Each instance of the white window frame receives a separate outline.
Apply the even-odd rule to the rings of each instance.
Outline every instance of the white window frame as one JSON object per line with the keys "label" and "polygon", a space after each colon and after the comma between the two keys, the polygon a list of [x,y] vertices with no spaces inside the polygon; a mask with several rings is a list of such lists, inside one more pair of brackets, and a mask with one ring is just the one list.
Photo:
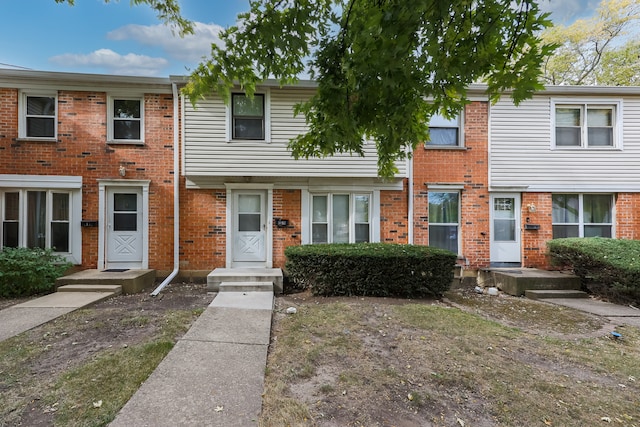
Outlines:
{"label": "white window frame", "polygon": [[[110,144],[124,144],[143,145],[145,142],[145,98],[143,94],[137,95],[125,94],[127,95],[109,94],[107,98],[107,142]],[[114,133],[114,124],[115,120],[114,113],[114,102],[117,100],[136,100],[140,102],[140,116],[139,120],[140,124],[140,137],[137,139],[116,139]]]}
{"label": "white window frame", "polygon": [[430,226],[456,226],[457,230],[456,234],[457,240],[456,245],[458,254],[461,254],[461,190],[443,189],[437,189],[429,188],[427,198],[427,209],[429,209],[430,202],[429,201],[429,197],[430,193],[453,193],[457,195],[458,203],[458,208],[457,217],[458,221],[455,223],[446,223],[432,222],[430,216],[428,216],[429,236],[429,246],[431,246],[431,239]]}
{"label": "white window frame", "polygon": [[[233,108],[232,106],[233,100],[231,96],[230,102],[226,106],[226,118],[227,142],[261,143],[271,143],[271,113],[270,90],[261,90],[255,92],[255,95],[260,95],[264,97],[264,139],[233,139]],[[245,95],[241,90],[236,90],[232,92],[232,96],[236,94]]]}
{"label": "white window frame", "polygon": [[[5,207],[4,202],[4,193],[19,192],[19,223],[18,246],[22,247],[26,246],[27,238],[27,191],[46,191],[46,221],[47,227],[45,239],[45,247],[51,247],[52,201],[52,193],[67,193],[69,197],[69,252],[55,252],[74,264],[82,264],[82,238],[81,234],[82,196],[81,192],[82,184],[82,177],[68,176],[43,176],[21,175],[0,175],[0,223],[4,222]],[[0,246],[4,243],[2,226],[0,227]]]}
{"label": "white window frame", "polygon": [[313,197],[327,197],[327,242],[320,243],[333,243],[333,197],[338,195],[349,196],[349,216],[348,220],[349,232],[349,243],[355,243],[356,223],[355,213],[357,196],[367,196],[369,199],[369,207],[368,218],[369,234],[367,242],[373,242],[372,212],[373,194],[365,192],[346,192],[338,191],[334,192],[315,192],[310,194],[310,217],[311,243],[313,243],[313,216]]}
{"label": "white window frame", "polygon": [[[457,135],[458,143],[455,145],[443,145],[431,144],[430,141],[425,141],[424,146],[430,149],[447,149],[464,148],[464,111],[460,111],[456,118],[457,124]],[[432,126],[431,122],[434,118],[450,121],[440,114],[436,113],[431,118],[429,126],[429,129],[436,128],[452,128],[449,126],[437,126],[439,125]]]}
{"label": "white window frame", "polygon": [[[554,195],[567,195],[578,196],[578,223],[560,223],[552,222],[552,228],[557,225],[560,226],[578,226],[578,237],[582,238],[585,237],[584,229],[586,224],[586,226],[594,225],[599,226],[611,226],[611,238],[615,238],[615,219],[616,215],[615,204],[615,198],[613,194],[607,193],[583,193],[561,192],[554,192],[552,195],[552,201]],[[591,195],[610,196],[611,200],[611,223],[586,223],[584,220],[584,196],[588,196]],[[552,203],[552,210],[553,208],[553,201]]]}
{"label": "white window frame", "polygon": [[[18,125],[18,135],[19,139],[22,139],[38,141],[57,141],[58,129],[58,114],[59,110],[58,105],[58,95],[57,91],[47,91],[25,90],[19,92],[18,105],[19,122]],[[30,97],[49,97],[54,98],[55,113],[53,117],[49,116],[41,116],[47,118],[52,118],[54,122],[54,132],[53,136],[42,137],[30,136],[27,135],[27,99]]]}
{"label": "white window frame", "polygon": [[[618,99],[551,99],[551,145],[552,149],[557,150],[620,150],[623,148],[623,101]],[[613,109],[612,120],[612,128],[613,126],[612,136],[613,140],[611,146],[595,145],[589,145],[588,138],[588,124],[585,122],[586,112],[589,107],[594,107],[609,108]],[[571,108],[580,108],[581,114],[580,124],[581,132],[581,144],[573,146],[567,145],[557,145],[556,136],[556,109],[564,107]]]}

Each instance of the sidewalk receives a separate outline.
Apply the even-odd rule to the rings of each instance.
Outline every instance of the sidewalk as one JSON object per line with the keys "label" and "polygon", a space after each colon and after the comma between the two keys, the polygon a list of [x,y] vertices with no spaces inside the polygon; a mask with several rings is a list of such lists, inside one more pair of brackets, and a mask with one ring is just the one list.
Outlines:
{"label": "sidewalk", "polygon": [[114,427],[171,426],[203,425],[210,426],[245,426],[256,425],[261,411],[263,387],[274,300],[273,292],[220,292],[213,301],[118,414],[110,426]]}
{"label": "sidewalk", "polygon": [[19,304],[0,310],[0,342],[40,325],[48,322],[58,317],[73,311],[93,304],[113,296],[116,292],[56,292]]}
{"label": "sidewalk", "polygon": [[591,298],[547,298],[538,300],[559,305],[560,305],[596,315],[601,316],[618,325],[628,325],[640,328],[640,310],[627,306],[619,305],[601,301]]}

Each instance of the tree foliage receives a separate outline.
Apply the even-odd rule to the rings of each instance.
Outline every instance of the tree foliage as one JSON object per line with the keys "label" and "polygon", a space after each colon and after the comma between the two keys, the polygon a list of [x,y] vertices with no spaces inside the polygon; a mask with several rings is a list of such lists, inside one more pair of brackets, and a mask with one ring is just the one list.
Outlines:
{"label": "tree foliage", "polygon": [[305,115],[310,131],[290,141],[289,148],[295,158],[322,157],[341,152],[363,154],[363,142],[365,138],[375,141],[379,157],[378,174],[388,177],[396,172],[395,161],[404,158],[419,143],[427,139],[429,118],[437,111],[451,118],[467,103],[467,86],[479,80],[487,84],[489,97],[495,101],[503,91],[509,89],[516,104],[541,87],[541,64],[554,48],[539,38],[539,32],[550,25],[547,15],[540,13],[536,0],[251,0],[250,11],[239,16],[238,24],[221,33],[224,46],[212,45],[211,55],[194,70],[185,91],[193,102],[215,90],[228,102],[232,89],[238,85],[251,97],[260,81],[273,77],[283,85],[295,83],[302,74],[317,80],[318,90],[310,100],[297,106],[297,112]]}
{"label": "tree foliage", "polygon": [[556,44],[560,47],[548,58],[544,66],[544,74],[546,82],[551,84],[584,85],[600,84],[605,85],[636,85],[640,79],[638,75],[638,55],[640,51],[639,44],[633,40],[625,40],[629,30],[640,21],[640,3],[636,0],[602,0],[595,16],[590,19],[581,19],[568,26],[557,26],[550,28],[543,33],[543,38],[546,42]]}

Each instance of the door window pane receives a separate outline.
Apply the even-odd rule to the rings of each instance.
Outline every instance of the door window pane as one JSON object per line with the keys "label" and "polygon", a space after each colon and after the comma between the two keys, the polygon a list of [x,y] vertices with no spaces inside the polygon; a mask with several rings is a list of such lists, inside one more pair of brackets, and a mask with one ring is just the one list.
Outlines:
{"label": "door window pane", "polygon": [[349,195],[334,195],[332,199],[333,205],[333,243],[349,243]]}
{"label": "door window pane", "polygon": [[239,225],[239,231],[244,232],[256,232],[261,230],[260,220],[261,216],[260,213],[255,214],[251,213],[240,213],[238,217]]}
{"label": "door window pane", "polygon": [[515,210],[515,200],[512,198],[494,198],[494,219],[493,223],[494,227],[494,241],[516,241],[516,232],[515,225],[516,227]]}
{"label": "door window pane", "polygon": [[32,248],[45,248],[46,242],[46,191],[27,191],[27,247]]}
{"label": "door window pane", "polygon": [[133,193],[114,193],[114,211],[113,215],[114,227],[114,231],[137,231],[137,194]]}
{"label": "door window pane", "polygon": [[240,194],[238,197],[238,227],[239,231],[252,232],[261,231],[261,196],[257,194]]}

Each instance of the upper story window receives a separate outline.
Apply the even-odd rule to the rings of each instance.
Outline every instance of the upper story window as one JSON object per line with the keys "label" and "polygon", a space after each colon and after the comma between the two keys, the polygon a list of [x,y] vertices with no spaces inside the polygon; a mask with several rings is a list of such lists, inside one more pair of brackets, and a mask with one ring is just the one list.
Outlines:
{"label": "upper story window", "polygon": [[449,119],[440,114],[434,114],[431,118],[429,125],[429,139],[426,143],[426,146],[447,147],[458,147],[462,146],[462,136],[461,115]]}
{"label": "upper story window", "polygon": [[253,99],[244,94],[232,93],[231,117],[232,139],[247,140],[265,140],[266,119],[265,110],[265,94],[254,94]]}
{"label": "upper story window", "polygon": [[144,143],[144,102],[143,97],[121,97],[113,96],[109,98],[108,111],[109,118],[108,129],[108,141],[114,143]]}
{"label": "upper story window", "polygon": [[561,148],[614,148],[619,146],[618,133],[620,124],[618,118],[619,106],[615,104],[605,104],[577,103],[565,104],[555,103],[555,146]]}
{"label": "upper story window", "polygon": [[20,99],[20,119],[19,134],[20,138],[51,140],[55,140],[57,135],[57,94],[53,93],[40,93],[22,92]]}
{"label": "upper story window", "polygon": [[613,208],[614,204],[612,195],[608,194],[552,194],[552,201],[553,205],[552,212],[552,218],[553,238],[580,237],[613,237]]}
{"label": "upper story window", "polygon": [[311,200],[312,209],[311,224],[312,243],[354,243],[371,241],[371,226],[370,222],[371,212],[371,194],[329,194],[312,195]]}

